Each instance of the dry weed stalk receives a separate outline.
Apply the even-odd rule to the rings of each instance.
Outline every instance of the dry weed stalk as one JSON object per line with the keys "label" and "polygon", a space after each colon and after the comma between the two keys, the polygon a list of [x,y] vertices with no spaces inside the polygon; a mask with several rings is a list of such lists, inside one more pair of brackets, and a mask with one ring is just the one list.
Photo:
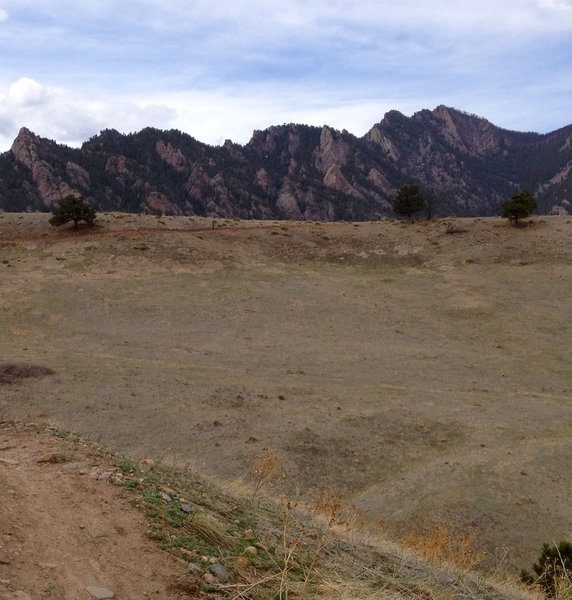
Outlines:
{"label": "dry weed stalk", "polygon": [[555,581],[555,587],[556,591],[555,600],[572,600],[572,583],[570,580],[569,576],[563,576]]}
{"label": "dry weed stalk", "polygon": [[268,488],[274,486],[286,476],[283,470],[283,463],[273,447],[268,447],[254,456],[249,467],[249,472],[253,480],[254,484],[251,502],[253,502],[258,495],[264,488]]}
{"label": "dry weed stalk", "polygon": [[[301,580],[296,590],[296,595],[303,598],[307,597],[308,589],[311,582],[317,583],[323,580],[318,571],[320,559],[331,542],[334,531],[347,531],[364,526],[361,510],[354,504],[346,504],[340,498],[339,493],[326,490],[318,494],[314,491],[310,491],[310,504],[308,509],[295,518],[294,512],[298,504],[281,500],[283,527],[283,563],[279,594],[279,600],[288,600],[289,588],[289,575],[294,566],[300,569]],[[311,528],[304,522],[300,522],[304,517],[306,522],[311,521]],[[296,530],[296,536],[291,534]]]}
{"label": "dry weed stalk", "polygon": [[292,564],[295,553],[305,532],[305,528],[303,526],[297,538],[291,538],[293,514],[294,510],[297,506],[297,503],[293,503],[282,498],[281,501],[282,523],[282,553],[283,565],[281,571],[279,593],[279,600],[288,600],[289,594],[289,587],[288,582],[290,570],[292,569]]}

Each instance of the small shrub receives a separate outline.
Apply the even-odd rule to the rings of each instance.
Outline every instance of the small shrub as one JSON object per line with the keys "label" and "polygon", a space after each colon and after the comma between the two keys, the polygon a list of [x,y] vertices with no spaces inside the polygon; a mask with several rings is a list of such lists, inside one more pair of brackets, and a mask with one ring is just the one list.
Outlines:
{"label": "small shrub", "polygon": [[545,592],[548,597],[553,598],[567,598],[572,597],[572,544],[566,541],[561,541],[559,545],[553,544],[544,544],[537,563],[533,564],[534,575],[524,569],[521,573],[521,580],[530,585],[539,585]]}
{"label": "small shrub", "polygon": [[253,458],[249,467],[249,470],[254,486],[253,492],[251,500],[253,501],[262,489],[266,487],[271,487],[284,478],[285,476],[282,466],[282,460],[276,454],[274,449],[270,447],[263,450],[255,456]]}
{"label": "small shrub", "polygon": [[459,224],[452,222],[447,222],[446,224],[445,233],[449,235],[461,234],[467,232],[467,228]]}
{"label": "small shrub", "polygon": [[140,473],[135,464],[128,459],[124,459],[117,462],[116,465],[123,473],[129,474],[136,473]]}
{"label": "small shrub", "polygon": [[50,368],[35,364],[22,362],[4,362],[0,364],[0,384],[10,384],[15,383],[22,379],[56,374],[54,370]]}

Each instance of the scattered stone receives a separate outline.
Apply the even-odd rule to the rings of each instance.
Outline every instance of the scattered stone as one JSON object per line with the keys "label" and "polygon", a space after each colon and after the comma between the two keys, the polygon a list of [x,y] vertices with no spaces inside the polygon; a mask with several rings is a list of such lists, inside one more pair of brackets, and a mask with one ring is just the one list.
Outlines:
{"label": "scattered stone", "polygon": [[0,463],[8,465],[15,465],[19,464],[17,460],[13,459],[4,458],[0,458]]}
{"label": "scattered stone", "polygon": [[3,554],[0,554],[0,564],[4,565],[8,565],[11,564],[11,560],[10,559],[7,555]]}
{"label": "scattered stone", "polygon": [[106,588],[96,586],[92,586],[87,588],[88,593],[97,600],[102,600],[114,598],[114,592]]}
{"label": "scattered stone", "polygon": [[210,585],[214,584],[215,582],[215,577],[210,573],[205,573],[203,576],[203,580],[205,584]]}
{"label": "scattered stone", "polygon": [[78,463],[69,463],[71,464],[67,464],[62,468],[69,470],[78,470],[78,471],[82,468],[80,464]]}
{"label": "scattered stone", "polygon": [[166,487],[162,487],[161,490],[162,492],[171,496],[175,496],[176,494],[176,493],[173,489]]}
{"label": "scattered stone", "polygon": [[171,502],[172,500],[171,496],[168,494],[164,492],[161,492],[161,497],[167,502]]}
{"label": "scattered stone", "polygon": [[244,554],[248,554],[252,556],[256,556],[258,553],[258,551],[256,547],[254,546],[249,546],[245,548],[244,553]]}
{"label": "scattered stone", "polygon": [[212,564],[216,564],[218,561],[219,560],[215,557],[210,557],[208,560],[209,563]]}
{"label": "scattered stone", "polygon": [[155,461],[152,459],[148,458],[141,460],[142,464],[146,465],[151,466],[155,464]]}
{"label": "scattered stone", "polygon": [[190,571],[194,574],[201,574],[204,572],[203,571],[202,567],[198,564],[197,563],[189,562],[187,566]]}
{"label": "scattered stone", "polygon": [[216,576],[219,580],[224,582],[228,579],[229,575],[229,570],[223,565],[219,563],[211,564],[210,571],[211,573]]}
{"label": "scattered stone", "polygon": [[252,529],[248,529],[244,531],[243,536],[246,539],[254,539],[254,534]]}
{"label": "scattered stone", "polygon": [[247,567],[251,565],[251,561],[246,557],[242,556],[238,556],[236,560],[237,564],[241,567]]}
{"label": "scattered stone", "polygon": [[188,513],[192,513],[195,509],[192,505],[187,503],[188,504],[182,504],[181,507],[180,507],[183,512]]}

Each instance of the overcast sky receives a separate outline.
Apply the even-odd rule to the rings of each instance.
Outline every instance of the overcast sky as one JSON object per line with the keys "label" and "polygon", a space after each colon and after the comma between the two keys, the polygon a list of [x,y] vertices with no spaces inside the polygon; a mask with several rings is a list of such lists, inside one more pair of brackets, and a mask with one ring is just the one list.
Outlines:
{"label": "overcast sky", "polygon": [[246,144],[253,130],[290,122],[332,126],[361,136],[393,108],[407,115],[442,104],[480,115],[498,126],[523,131],[549,132],[572,122],[572,0],[219,0],[0,0],[0,152],[8,149],[21,126],[62,143],[76,146],[107,127],[130,133],[146,126],[180,129],[209,144],[221,144],[227,138]]}

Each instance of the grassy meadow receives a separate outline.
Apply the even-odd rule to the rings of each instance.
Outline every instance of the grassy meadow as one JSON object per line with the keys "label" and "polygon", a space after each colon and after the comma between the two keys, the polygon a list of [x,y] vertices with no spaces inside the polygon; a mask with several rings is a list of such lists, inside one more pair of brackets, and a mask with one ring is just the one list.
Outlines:
{"label": "grassy meadow", "polygon": [[57,374],[0,387],[0,417],[48,424],[103,443],[130,457],[151,457],[203,473],[225,483],[244,479],[253,456],[269,447],[283,460],[286,478],[276,494],[304,494],[311,489],[330,489],[362,508],[367,519],[383,519],[388,532],[399,537],[444,525],[459,538],[474,534],[476,548],[488,552],[481,567],[517,572],[537,558],[542,542],[572,538],[571,470],[572,432],[572,218],[534,217],[529,226],[516,229],[501,219],[452,219],[427,222],[333,223],[255,222],[110,214],[100,215],[96,229],[58,230],[47,225],[48,215],[0,215],[0,361],[29,361],[52,368]]}

